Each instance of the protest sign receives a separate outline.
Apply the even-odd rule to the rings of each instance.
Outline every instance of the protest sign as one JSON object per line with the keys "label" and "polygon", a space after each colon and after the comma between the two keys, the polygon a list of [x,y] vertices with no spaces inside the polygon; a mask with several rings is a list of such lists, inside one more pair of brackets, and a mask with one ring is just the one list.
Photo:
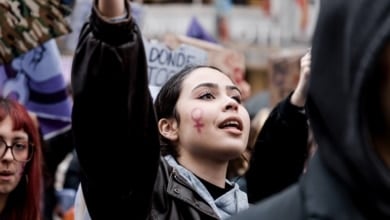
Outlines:
{"label": "protest sign", "polygon": [[214,66],[218,68],[222,71],[230,76],[240,89],[242,94],[242,99],[245,100],[250,97],[250,87],[249,83],[245,80],[245,76],[246,66],[244,54],[236,50],[231,48],[227,48],[221,45],[215,43],[193,38],[187,36],[167,34],[164,40],[170,47],[174,47],[181,44],[190,45],[197,48],[204,50],[207,54],[207,59],[206,64]]}
{"label": "protest sign", "polygon": [[175,48],[171,48],[167,46],[164,42],[153,40],[144,39],[144,43],[147,57],[148,69],[149,87],[153,98],[155,98],[162,85],[174,74],[178,72],[185,67],[189,65],[205,65],[207,62],[207,54],[204,50],[190,45],[182,44]]}
{"label": "protest sign", "polygon": [[71,128],[71,114],[72,100],[67,90],[67,86],[62,73],[60,54],[54,38],[39,46],[13,59],[11,63],[0,65],[0,96],[11,98],[16,100],[28,108],[28,110],[36,115],[38,119],[40,128],[44,139],[48,139]]}

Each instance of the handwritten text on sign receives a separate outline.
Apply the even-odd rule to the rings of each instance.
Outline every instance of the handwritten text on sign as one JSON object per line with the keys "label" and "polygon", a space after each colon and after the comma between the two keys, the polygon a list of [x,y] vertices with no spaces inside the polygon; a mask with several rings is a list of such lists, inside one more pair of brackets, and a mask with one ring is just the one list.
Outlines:
{"label": "handwritten text on sign", "polygon": [[147,57],[148,67],[149,88],[150,88],[153,98],[155,97],[161,87],[170,77],[178,72],[188,65],[205,65],[207,62],[207,52],[199,48],[188,45],[182,44],[177,48],[173,50],[167,47],[164,43],[156,41],[144,40],[144,43]]}

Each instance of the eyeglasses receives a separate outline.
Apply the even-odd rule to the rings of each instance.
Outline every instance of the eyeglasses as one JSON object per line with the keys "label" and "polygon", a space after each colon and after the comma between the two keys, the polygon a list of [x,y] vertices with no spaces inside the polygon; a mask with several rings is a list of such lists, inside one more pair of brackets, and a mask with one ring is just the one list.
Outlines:
{"label": "eyeglasses", "polygon": [[11,144],[13,145],[8,146],[4,140],[2,139],[0,139],[0,159],[2,159],[5,155],[9,147],[14,160],[20,162],[27,162],[32,159],[33,151],[32,145],[27,142],[18,142]]}

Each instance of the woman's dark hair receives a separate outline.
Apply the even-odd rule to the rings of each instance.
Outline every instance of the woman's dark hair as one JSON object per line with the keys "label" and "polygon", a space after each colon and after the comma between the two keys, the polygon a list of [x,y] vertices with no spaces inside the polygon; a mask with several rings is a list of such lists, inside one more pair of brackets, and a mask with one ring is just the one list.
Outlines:
{"label": "woman's dark hair", "polygon": [[[182,84],[186,77],[195,70],[201,68],[209,68],[214,69],[223,73],[221,70],[213,66],[203,65],[190,65],[187,66],[176,74],[173,75],[162,87],[157,96],[154,104],[158,121],[162,118],[175,118],[179,124],[180,122],[180,118],[176,110],[176,104],[182,90]],[[160,135],[160,139],[162,147],[161,151],[163,155],[170,154],[177,158],[178,154],[176,147],[167,139]]]}

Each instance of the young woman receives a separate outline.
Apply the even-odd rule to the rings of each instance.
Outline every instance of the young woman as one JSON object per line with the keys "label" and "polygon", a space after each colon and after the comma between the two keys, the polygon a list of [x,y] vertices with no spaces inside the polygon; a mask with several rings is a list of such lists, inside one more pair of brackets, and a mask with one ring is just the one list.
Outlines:
{"label": "young woman", "polygon": [[84,199],[92,219],[223,219],[248,208],[248,200],[245,192],[241,191],[238,185],[227,180],[227,170],[229,161],[239,157],[247,148],[250,125],[249,113],[241,103],[241,92],[227,75],[214,67],[204,66],[189,67],[174,75],[164,84],[154,103],[149,92],[148,85],[147,64],[140,31],[131,17],[128,2],[123,0],[100,0],[95,1],[90,20],[82,30],[73,63],[72,80],[74,99],[72,122],[76,148],[83,173],[81,180]]}
{"label": "young woman", "polygon": [[42,177],[41,172],[41,153],[40,136],[36,125],[24,107],[15,101],[3,98],[0,98],[0,219],[15,220],[40,220],[41,206],[41,181]]}

